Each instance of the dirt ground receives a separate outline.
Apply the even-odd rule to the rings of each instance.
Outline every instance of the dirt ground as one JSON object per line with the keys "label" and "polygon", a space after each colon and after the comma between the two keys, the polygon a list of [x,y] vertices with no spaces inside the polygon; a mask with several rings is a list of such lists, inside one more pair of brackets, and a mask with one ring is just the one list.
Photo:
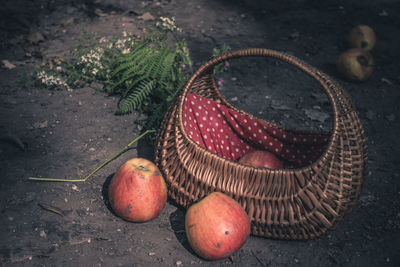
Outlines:
{"label": "dirt ground", "polygon": [[[138,1],[129,0],[67,1],[42,0],[38,1],[6,0],[0,8],[0,60],[7,60],[16,67],[8,68],[4,64],[0,70],[0,174],[0,266],[376,266],[400,266],[400,170],[399,151],[400,51],[400,2],[394,0],[368,1],[324,1],[290,0],[276,1],[224,0],[208,1],[204,0]],[[137,156],[153,159],[152,145],[143,140],[106,166],[84,183],[53,183],[27,181],[28,177],[82,178],[140,134],[142,128],[134,123],[137,113],[124,116],[114,116],[119,99],[100,92],[97,84],[91,84],[73,91],[39,89],[32,86],[28,79],[33,67],[46,59],[63,55],[82,36],[82,29],[100,36],[117,36],[123,31],[141,33],[136,23],[146,11],[155,16],[175,16],[178,26],[184,29],[180,36],[187,40],[196,68],[209,59],[213,48],[227,43],[232,49],[261,47],[288,52],[306,61],[335,78],[348,90],[356,105],[367,136],[369,153],[368,172],[359,201],[353,211],[339,227],[328,235],[309,241],[282,241],[251,236],[244,246],[229,259],[213,262],[206,261],[196,256],[189,246],[184,233],[184,212],[171,199],[158,218],[146,223],[129,223],[114,215],[108,206],[105,191],[112,176],[123,162]],[[329,131],[332,119],[326,98],[316,83],[285,64],[257,59],[239,59],[219,78],[224,82],[223,94],[236,105],[260,117],[273,120],[290,127]],[[377,45],[373,52],[376,64],[373,76],[365,83],[349,83],[339,78],[334,67],[338,55],[347,48],[343,38],[350,28],[357,24],[369,24],[377,33]],[[26,146],[25,152],[6,138],[8,133],[18,136]],[[62,210],[64,216],[42,209],[39,204],[51,205]]]}

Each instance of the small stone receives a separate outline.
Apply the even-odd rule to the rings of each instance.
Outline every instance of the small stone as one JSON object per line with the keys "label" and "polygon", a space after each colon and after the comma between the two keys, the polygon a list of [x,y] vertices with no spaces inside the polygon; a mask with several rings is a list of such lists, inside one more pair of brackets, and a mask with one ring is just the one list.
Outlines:
{"label": "small stone", "polygon": [[42,129],[48,127],[48,122],[47,120],[42,122],[37,122],[33,124],[33,128],[40,129]]}
{"label": "small stone", "polygon": [[93,147],[92,147],[88,149],[90,150],[89,151],[93,152],[93,151],[97,150]]}
{"label": "small stone", "polygon": [[298,32],[294,32],[292,33],[288,36],[292,39],[297,39],[300,35],[300,33]]}
{"label": "small stone", "polygon": [[392,85],[393,83],[389,80],[387,78],[383,78],[380,80],[384,83],[388,83],[386,84]]}
{"label": "small stone", "polygon": [[317,110],[321,110],[321,107],[319,105],[315,105],[314,104],[313,109]]}
{"label": "small stone", "polygon": [[389,121],[395,121],[396,120],[396,116],[394,114],[390,114],[386,116],[386,119]]}
{"label": "small stone", "polygon": [[104,88],[104,84],[97,82],[96,83],[95,81],[91,83],[90,86],[92,88],[96,90],[102,90]]}
{"label": "small stone", "polygon": [[64,27],[74,23],[74,18],[72,17],[64,19],[61,21],[61,23]]}
{"label": "small stone", "polygon": [[233,97],[232,96],[231,101],[235,101],[233,102],[238,101],[238,97]]}
{"label": "small stone", "polygon": [[149,252],[148,255],[150,256],[154,256],[155,254],[155,252]]}
{"label": "small stone", "polygon": [[375,112],[374,112],[371,110],[367,110],[366,115],[367,119],[371,120],[375,119],[376,115]]}
{"label": "small stone", "polygon": [[37,44],[44,41],[44,36],[39,32],[35,32],[30,34],[29,34],[27,38],[28,41],[33,44]]}
{"label": "small stone", "polygon": [[46,238],[47,236],[47,235],[45,231],[43,230],[41,230],[39,235],[41,236],[39,237]]}
{"label": "small stone", "polygon": [[145,12],[145,13],[138,17],[140,19],[144,21],[154,20],[154,16],[152,16],[149,12]]}
{"label": "small stone", "polygon": [[182,261],[178,260],[177,262],[176,260],[176,266],[183,266],[183,265]]}
{"label": "small stone", "polygon": [[236,81],[237,79],[237,77],[232,77],[231,79],[232,81]]}
{"label": "small stone", "polygon": [[75,191],[80,191],[76,185],[72,185],[71,189]]}

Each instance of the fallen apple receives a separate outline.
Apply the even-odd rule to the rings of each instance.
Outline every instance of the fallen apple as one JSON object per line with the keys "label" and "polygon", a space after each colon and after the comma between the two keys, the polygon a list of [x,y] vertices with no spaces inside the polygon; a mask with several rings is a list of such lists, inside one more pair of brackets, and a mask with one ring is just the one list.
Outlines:
{"label": "fallen apple", "polygon": [[241,248],[248,238],[250,233],[250,221],[246,212],[238,202],[221,192],[213,192],[198,202],[188,208],[185,218],[185,228],[188,241],[190,245],[197,254],[203,258],[209,260],[214,260],[223,259],[229,256]]}
{"label": "fallen apple", "polygon": [[113,177],[110,183],[108,191],[108,195],[111,207],[117,215],[129,221],[136,222],[144,222],[155,218],[160,214],[166,203],[167,197],[167,188],[163,177],[154,163],[144,158],[133,158],[124,163]]}
{"label": "fallen apple", "polygon": [[367,50],[360,48],[352,48],[342,53],[339,57],[337,63],[337,69],[340,74],[346,79],[350,81],[354,81],[358,82],[367,80],[372,74],[374,66],[374,62],[373,57]]}
{"label": "fallen apple", "polygon": [[262,150],[254,150],[250,152],[241,157],[238,162],[243,164],[248,165],[255,167],[267,168],[274,169],[279,169],[283,168],[283,162],[279,159],[272,153],[268,151]]}
{"label": "fallen apple", "polygon": [[362,48],[366,50],[370,51],[374,48],[376,41],[376,37],[375,33],[372,28],[366,25],[359,25],[354,27],[350,30],[350,31],[347,38],[348,42],[350,48]]}

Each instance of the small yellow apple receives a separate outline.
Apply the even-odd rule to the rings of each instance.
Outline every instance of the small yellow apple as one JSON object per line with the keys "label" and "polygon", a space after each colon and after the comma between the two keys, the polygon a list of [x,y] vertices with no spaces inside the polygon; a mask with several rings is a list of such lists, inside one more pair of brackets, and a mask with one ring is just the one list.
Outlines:
{"label": "small yellow apple", "polygon": [[348,39],[348,43],[350,48],[362,48],[366,50],[370,51],[374,48],[376,41],[376,36],[374,30],[370,27],[366,25],[360,25],[353,27],[350,31],[347,38]]}
{"label": "small yellow apple", "polygon": [[365,81],[372,75],[374,64],[374,60],[371,54],[367,50],[360,48],[354,48],[346,51],[341,54],[338,59],[337,64],[337,69],[340,74],[346,79],[350,81],[357,82]]}

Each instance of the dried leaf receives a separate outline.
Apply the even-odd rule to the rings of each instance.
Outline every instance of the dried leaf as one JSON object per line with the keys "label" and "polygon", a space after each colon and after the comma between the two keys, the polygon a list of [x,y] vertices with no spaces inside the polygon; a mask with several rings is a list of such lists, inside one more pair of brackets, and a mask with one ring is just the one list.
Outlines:
{"label": "dried leaf", "polygon": [[18,136],[12,133],[8,133],[7,135],[1,138],[3,140],[17,146],[17,147],[23,151],[26,151],[26,146],[21,140]]}
{"label": "dried leaf", "polygon": [[16,66],[7,60],[2,60],[3,66],[7,69],[12,69],[16,68]]}
{"label": "dried leaf", "polygon": [[41,203],[38,203],[38,206],[47,211],[49,211],[57,214],[61,216],[64,216],[64,212],[59,208],[45,204]]}

